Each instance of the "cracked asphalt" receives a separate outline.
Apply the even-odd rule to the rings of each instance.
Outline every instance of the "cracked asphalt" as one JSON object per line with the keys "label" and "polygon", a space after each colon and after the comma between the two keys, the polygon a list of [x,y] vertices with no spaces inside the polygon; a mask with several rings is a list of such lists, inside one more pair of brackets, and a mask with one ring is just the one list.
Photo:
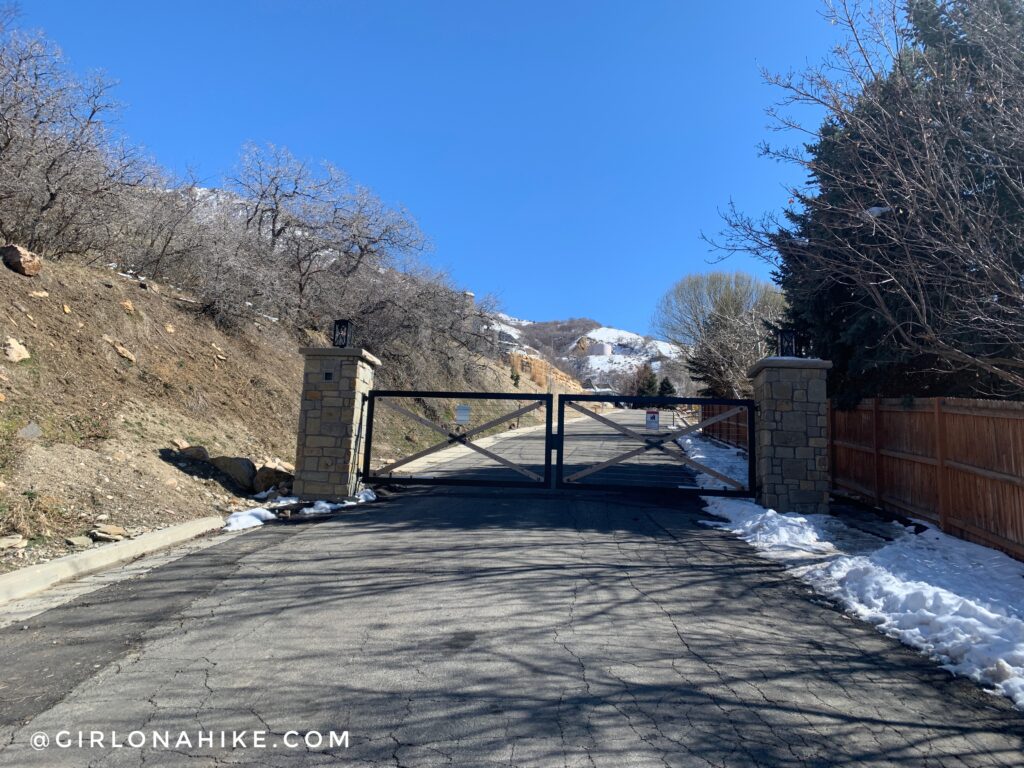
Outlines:
{"label": "cracked asphalt", "polygon": [[[696,503],[599,494],[436,490],[403,492],[318,524],[271,526],[175,561],[0,631],[4,671],[0,689],[0,766],[346,765],[365,766],[1017,766],[1024,764],[1024,717],[1004,700],[948,675],[934,663],[848,617],[736,538],[700,524],[707,516]],[[61,731],[146,732],[249,731],[268,730],[267,747],[31,749],[30,734]],[[286,749],[280,742],[287,731],[349,731],[349,747]]]}

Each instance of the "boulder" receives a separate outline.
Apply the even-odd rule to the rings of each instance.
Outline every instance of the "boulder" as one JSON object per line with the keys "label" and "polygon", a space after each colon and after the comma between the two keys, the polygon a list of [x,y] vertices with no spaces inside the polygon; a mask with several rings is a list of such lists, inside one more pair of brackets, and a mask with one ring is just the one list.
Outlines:
{"label": "boulder", "polygon": [[23,344],[12,337],[7,337],[4,346],[4,355],[8,361],[15,363],[25,360],[30,359],[31,355],[27,349]]}
{"label": "boulder", "polygon": [[290,487],[294,479],[292,474],[277,466],[271,465],[263,465],[256,473],[253,482],[253,490],[257,493],[263,493],[273,487],[281,488],[286,485]]}
{"label": "boulder", "polygon": [[19,549],[27,547],[27,540],[22,536],[18,534],[13,534],[0,537],[0,551],[8,549]]}
{"label": "boulder", "polygon": [[91,547],[94,541],[88,536],[72,536],[65,539],[66,543],[70,546],[76,549],[85,549]]}
{"label": "boulder", "polygon": [[28,250],[18,245],[7,245],[0,248],[0,257],[8,268],[20,274],[31,277],[36,275],[42,270],[42,261],[40,257]]}
{"label": "boulder", "polygon": [[256,473],[256,467],[250,459],[242,457],[219,456],[209,459],[210,463],[220,471],[232,479],[241,490],[251,493]]}
{"label": "boulder", "polygon": [[108,542],[121,541],[126,537],[127,533],[126,529],[120,526],[111,524],[99,524],[89,531],[89,536],[95,541]]}
{"label": "boulder", "polygon": [[186,446],[186,447],[179,449],[179,455],[184,458],[194,461],[209,461],[210,457],[208,450],[202,446]]}
{"label": "boulder", "polygon": [[171,443],[174,448],[180,452],[181,451],[189,447],[189,443],[182,439],[176,438],[171,440]]}

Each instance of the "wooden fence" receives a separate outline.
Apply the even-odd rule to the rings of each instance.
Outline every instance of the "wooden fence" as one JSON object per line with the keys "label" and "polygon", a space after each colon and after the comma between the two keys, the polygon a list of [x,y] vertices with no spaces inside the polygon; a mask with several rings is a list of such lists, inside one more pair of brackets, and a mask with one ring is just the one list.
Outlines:
{"label": "wooden fence", "polygon": [[[745,449],[748,447],[748,418],[746,408],[738,413],[721,421],[703,428],[702,433],[730,445]],[[701,411],[700,420],[710,418],[732,409],[735,406],[719,405],[703,405],[699,406]]]}
{"label": "wooden fence", "polygon": [[1024,560],[1024,403],[950,398],[912,400],[880,399],[865,401],[853,410],[830,409],[830,466],[834,490],[850,493],[878,506],[933,522],[949,533],[1002,550]]}

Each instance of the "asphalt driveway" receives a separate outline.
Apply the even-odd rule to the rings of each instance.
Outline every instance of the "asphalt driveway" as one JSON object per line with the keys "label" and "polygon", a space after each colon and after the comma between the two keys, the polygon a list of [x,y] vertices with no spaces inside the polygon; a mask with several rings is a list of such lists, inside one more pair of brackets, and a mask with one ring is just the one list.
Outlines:
{"label": "asphalt driveway", "polygon": [[[152,571],[144,578],[115,585],[0,632],[5,677],[0,688],[2,766],[123,765],[585,766],[1020,765],[1024,762],[1024,717],[1009,705],[835,610],[730,534],[701,525],[700,506],[604,494],[436,490],[402,493],[320,524],[269,527]],[[190,748],[30,748],[30,734],[63,731],[132,732],[267,731],[266,748],[198,745]],[[349,731],[349,748],[285,748],[282,735],[289,731]]]}

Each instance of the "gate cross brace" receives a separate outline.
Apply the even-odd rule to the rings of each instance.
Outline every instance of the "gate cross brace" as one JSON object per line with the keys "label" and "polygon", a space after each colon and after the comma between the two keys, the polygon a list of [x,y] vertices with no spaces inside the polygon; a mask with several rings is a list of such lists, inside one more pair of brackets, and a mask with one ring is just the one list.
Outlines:
{"label": "gate cross brace", "polygon": [[453,433],[437,425],[425,418],[403,407],[385,400],[381,401],[383,405],[418,422],[440,434],[445,435],[446,439],[430,447],[376,470],[375,475],[387,474],[399,467],[458,443],[473,450],[538,482],[543,482],[543,477],[472,442],[471,437],[541,407],[543,403],[538,401],[472,429],[462,434]]}
{"label": "gate cross brace", "polygon": [[[702,428],[723,420],[743,411],[743,407],[738,407],[675,431],[657,438],[649,438],[572,402],[565,402],[568,406],[614,429],[627,436],[645,443],[643,447],[627,452],[599,464],[584,469],[565,478],[565,482],[572,482],[609,467],[620,463],[651,450],[656,449],[685,465],[716,478],[738,490],[743,490],[744,486],[735,480],[690,458],[674,441],[678,438]],[[665,444],[670,442],[679,452],[670,451]]]}

